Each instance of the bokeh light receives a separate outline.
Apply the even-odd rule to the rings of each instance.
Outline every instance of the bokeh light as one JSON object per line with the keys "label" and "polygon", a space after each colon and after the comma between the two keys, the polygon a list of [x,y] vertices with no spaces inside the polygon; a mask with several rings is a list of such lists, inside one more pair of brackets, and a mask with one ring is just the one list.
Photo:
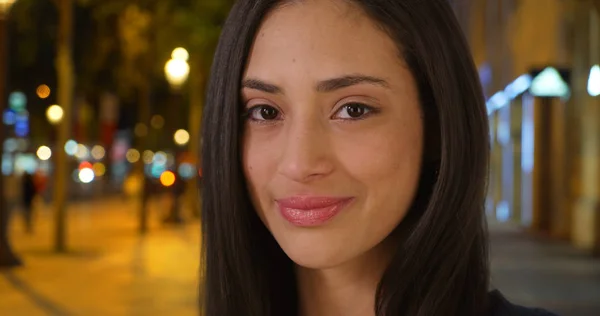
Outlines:
{"label": "bokeh light", "polygon": [[16,114],[13,110],[7,108],[3,114],[3,120],[4,124],[9,125],[13,125],[16,123],[16,119],[17,115]]}
{"label": "bokeh light", "polygon": [[101,145],[97,145],[93,147],[91,153],[93,158],[97,160],[100,160],[104,158],[105,156],[105,151],[104,147],[100,146]]}
{"label": "bokeh light", "polygon": [[15,91],[10,94],[9,99],[9,108],[17,112],[18,112],[22,111],[26,109],[27,99],[26,95],[23,93],[19,91]]}
{"label": "bokeh light", "polygon": [[47,119],[48,119],[50,123],[55,124],[59,123],[63,120],[64,112],[61,106],[57,105],[52,105],[47,109],[46,113]]}
{"label": "bokeh light", "polygon": [[89,152],[88,148],[84,145],[82,144],[78,144],[77,147],[77,149],[75,153],[75,157],[82,160],[85,159],[87,159],[89,156]]}
{"label": "bokeh light", "polygon": [[27,110],[24,110],[17,113],[16,118],[14,130],[16,136],[21,137],[26,137],[29,133],[30,122],[29,119],[29,114]]}
{"label": "bokeh light", "polygon": [[15,152],[18,148],[18,141],[14,138],[9,138],[5,140],[4,145],[4,150],[6,153],[10,153]]}
{"label": "bokeh light", "polygon": [[127,161],[131,163],[136,163],[140,158],[140,154],[138,150],[132,148],[127,151],[126,156]]}
{"label": "bokeh light", "polygon": [[160,177],[167,169],[165,165],[152,164],[150,168],[150,175],[154,178],[160,178]]}
{"label": "bokeh light", "polygon": [[50,96],[51,92],[51,90],[48,85],[44,84],[37,86],[36,92],[39,98],[44,99],[48,98]]}
{"label": "bokeh light", "polygon": [[52,152],[50,148],[46,146],[40,146],[37,151],[37,155],[40,160],[45,161],[50,159],[52,155]]}
{"label": "bokeh light", "polygon": [[143,161],[145,164],[149,164],[153,162],[154,158],[154,154],[152,151],[148,150],[146,150],[145,152],[144,150],[142,157]]}
{"label": "bokeh light", "polygon": [[148,131],[148,130],[147,126],[143,123],[137,123],[134,129],[134,134],[138,137],[143,137],[147,135]]}
{"label": "bokeh light", "polygon": [[106,166],[102,163],[95,163],[92,168],[96,177],[102,177],[106,172]]}
{"label": "bokeh light", "polygon": [[188,163],[183,163],[179,166],[178,171],[179,174],[182,178],[187,179],[191,179],[195,177],[196,171],[193,165]]}
{"label": "bokeh light", "polygon": [[190,139],[190,133],[183,129],[180,129],[176,131],[174,135],[174,139],[175,143],[182,146],[187,144],[188,143]]}
{"label": "bokeh light", "polygon": [[66,153],[70,156],[74,156],[77,152],[78,148],[78,143],[73,140],[68,140],[66,143],[64,148]]}
{"label": "bokeh light", "polygon": [[167,81],[174,87],[180,87],[186,82],[190,72],[190,67],[188,63],[184,60],[176,59],[171,59],[166,63],[165,68],[165,73],[167,77]]}
{"label": "bokeh light", "polygon": [[155,129],[161,129],[164,125],[165,121],[163,117],[159,115],[154,115],[151,119],[151,126]]}
{"label": "bokeh light", "polygon": [[167,155],[165,152],[159,151],[154,155],[153,160],[154,164],[161,166],[166,166],[167,162]]}
{"label": "bokeh light", "polygon": [[88,168],[86,169],[92,169],[93,167],[93,166],[90,162],[86,161],[82,162],[81,162],[78,169],[81,170]]}
{"label": "bokeh light", "polygon": [[90,168],[84,168],[79,171],[79,176],[78,174],[79,180],[83,183],[90,183],[95,179],[95,175],[93,170]]}
{"label": "bokeh light", "polygon": [[184,61],[188,61],[189,57],[189,53],[186,49],[182,47],[177,47],[179,48],[174,49],[172,53],[172,59],[180,60]]}
{"label": "bokeh light", "polygon": [[175,175],[173,172],[169,171],[166,171],[162,173],[160,177],[160,181],[163,186],[168,187],[172,186],[175,182]]}
{"label": "bokeh light", "polygon": [[36,171],[39,165],[39,162],[35,155],[36,154],[30,154],[20,154],[16,155],[14,162],[15,162],[14,171],[17,173],[26,172],[32,175]]}

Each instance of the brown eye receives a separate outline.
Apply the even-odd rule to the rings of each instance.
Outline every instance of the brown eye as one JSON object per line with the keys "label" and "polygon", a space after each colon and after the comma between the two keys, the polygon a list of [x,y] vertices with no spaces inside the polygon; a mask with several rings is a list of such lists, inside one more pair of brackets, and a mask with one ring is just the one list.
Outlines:
{"label": "brown eye", "polygon": [[356,104],[346,105],[346,110],[349,116],[353,118],[357,118],[360,117],[365,114],[365,108],[359,105]]}
{"label": "brown eye", "polygon": [[265,105],[261,105],[250,108],[248,111],[247,117],[251,120],[256,121],[268,121],[277,120],[280,115],[279,111],[275,108],[271,106]]}
{"label": "brown eye", "polygon": [[275,109],[271,107],[262,107],[260,110],[260,115],[263,119],[268,120],[272,120],[276,119],[278,115],[278,111]]}
{"label": "brown eye", "polygon": [[352,120],[361,119],[369,115],[374,109],[361,103],[348,103],[340,108],[340,110],[336,113],[335,118],[345,120]]}

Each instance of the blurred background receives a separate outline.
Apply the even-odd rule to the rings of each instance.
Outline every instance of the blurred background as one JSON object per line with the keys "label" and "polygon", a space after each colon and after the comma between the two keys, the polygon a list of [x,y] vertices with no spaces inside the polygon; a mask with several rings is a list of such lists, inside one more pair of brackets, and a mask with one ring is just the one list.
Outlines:
{"label": "blurred background", "polygon": [[[208,71],[221,26],[233,0],[150,1],[146,0],[0,0],[0,141],[2,145],[0,194],[0,315],[197,315],[200,228],[198,191],[201,114]],[[600,0],[452,0],[453,5],[471,47],[487,99],[492,147],[492,157],[486,209],[492,238],[492,284],[516,303],[544,307],[563,315],[600,315]]]}

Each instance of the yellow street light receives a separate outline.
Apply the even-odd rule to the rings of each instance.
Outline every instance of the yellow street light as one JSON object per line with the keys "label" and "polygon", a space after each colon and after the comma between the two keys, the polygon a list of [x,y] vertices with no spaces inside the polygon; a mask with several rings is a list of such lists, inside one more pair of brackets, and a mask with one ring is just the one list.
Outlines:
{"label": "yellow street light", "polygon": [[57,105],[52,105],[47,109],[46,114],[48,121],[53,124],[57,124],[61,122],[63,118],[64,114],[64,112],[61,106]]}
{"label": "yellow street light", "polygon": [[0,0],[0,18],[4,18],[9,11],[12,6],[16,0]]}
{"label": "yellow street light", "polygon": [[189,55],[188,51],[185,48],[179,47],[175,49],[174,49],[172,53],[172,59],[187,61],[189,60]]}
{"label": "yellow street light", "polygon": [[179,88],[187,81],[190,71],[190,67],[187,61],[189,57],[189,53],[183,48],[176,48],[172,54],[172,58],[166,64],[164,69],[165,71],[166,78],[170,85],[174,88]]}

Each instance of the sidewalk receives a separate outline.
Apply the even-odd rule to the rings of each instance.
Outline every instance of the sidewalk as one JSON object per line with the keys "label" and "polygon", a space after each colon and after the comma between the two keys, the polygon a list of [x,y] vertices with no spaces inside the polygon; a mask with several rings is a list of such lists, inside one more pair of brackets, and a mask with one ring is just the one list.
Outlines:
{"label": "sidewalk", "polygon": [[150,203],[151,216],[149,232],[146,237],[140,237],[137,232],[137,201],[112,199],[107,201],[73,205],[70,209],[68,243],[70,251],[66,254],[58,255],[52,252],[53,231],[51,213],[44,209],[39,213],[34,236],[24,235],[19,214],[14,214],[11,239],[15,251],[24,261],[24,266],[17,269],[0,271],[0,315],[13,316],[62,315],[149,315],[197,315],[197,288],[200,236],[199,225],[197,221],[180,228],[164,226],[160,224],[161,211],[166,209],[168,202],[158,199]]}
{"label": "sidewalk", "polygon": [[492,286],[496,287],[513,302],[528,306],[542,307],[563,316],[600,316],[600,259],[594,259],[565,242],[554,241],[534,237],[506,224],[490,223],[491,242]]}
{"label": "sidewalk", "polygon": [[[0,271],[0,316],[68,315],[97,316],[145,315],[174,315],[179,316],[196,315],[199,264],[200,228],[196,220],[181,228],[167,227],[160,224],[161,211],[167,209],[167,201],[156,198],[150,205],[151,216],[149,234],[141,238],[137,233],[136,201],[115,199],[85,204],[75,204],[70,209],[68,241],[70,252],[59,256],[52,252],[53,231],[51,213],[44,209],[38,217],[33,236],[24,235],[19,214],[13,219],[11,236],[15,250],[26,264],[20,269]],[[600,260],[593,259],[565,243],[537,239],[505,224],[490,223],[492,258],[492,285],[500,290],[512,301],[519,304],[544,307],[563,316],[600,316]]]}

